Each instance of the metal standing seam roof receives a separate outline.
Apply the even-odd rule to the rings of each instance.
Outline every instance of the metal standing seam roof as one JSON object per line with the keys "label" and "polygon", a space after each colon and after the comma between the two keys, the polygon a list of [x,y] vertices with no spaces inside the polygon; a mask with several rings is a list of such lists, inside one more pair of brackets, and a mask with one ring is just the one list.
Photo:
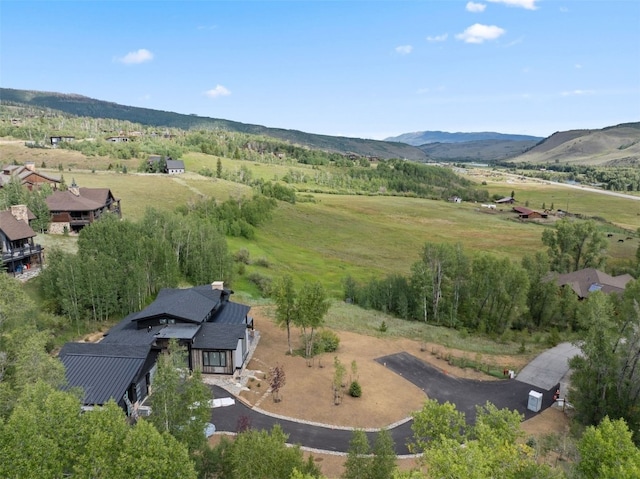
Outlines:
{"label": "metal standing seam roof", "polygon": [[61,351],[59,356],[65,368],[67,383],[67,388],[81,387],[84,392],[83,404],[102,405],[112,398],[117,402],[121,401],[128,388],[138,377],[147,359],[150,347],[123,347],[118,345],[97,343],[67,343]]}

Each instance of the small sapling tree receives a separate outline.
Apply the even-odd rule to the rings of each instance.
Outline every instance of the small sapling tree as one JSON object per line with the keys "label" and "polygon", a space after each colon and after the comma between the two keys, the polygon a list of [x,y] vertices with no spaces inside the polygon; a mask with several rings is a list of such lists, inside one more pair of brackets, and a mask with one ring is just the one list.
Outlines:
{"label": "small sapling tree", "polygon": [[282,399],[280,395],[280,390],[286,383],[286,378],[283,366],[281,365],[277,365],[270,369],[269,376],[269,382],[272,392],[274,402],[280,402]]}

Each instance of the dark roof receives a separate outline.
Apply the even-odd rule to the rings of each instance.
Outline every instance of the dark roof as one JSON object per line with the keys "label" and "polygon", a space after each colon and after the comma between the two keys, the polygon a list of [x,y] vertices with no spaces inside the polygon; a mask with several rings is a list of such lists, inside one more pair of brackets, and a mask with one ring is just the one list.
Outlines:
{"label": "dark roof", "polygon": [[45,199],[45,201],[50,211],[94,211],[102,208],[108,205],[109,198],[113,196],[108,188],[83,188],[77,188],[79,195],[74,194],[71,189],[64,191],[56,191]]}
{"label": "dark roof", "polygon": [[155,334],[165,327],[165,325],[154,326],[150,329],[138,329],[136,322],[132,320],[136,313],[132,313],[126,317],[107,332],[101,342],[106,343],[133,346],[148,346],[152,345],[156,338]]}
{"label": "dark roof", "polygon": [[200,328],[200,325],[194,324],[179,324],[170,324],[163,328],[161,330],[154,334],[156,338],[165,339],[176,339],[191,340],[196,334]]}
{"label": "dark roof", "polygon": [[238,340],[244,338],[246,333],[246,325],[240,324],[232,324],[204,323],[200,328],[200,330],[192,342],[192,348],[201,349],[235,350],[238,344]]}
{"label": "dark roof", "polygon": [[182,169],[184,170],[185,168],[183,160],[173,160],[169,159],[167,160],[166,161],[166,168],[169,169]]}
{"label": "dark roof", "polygon": [[216,312],[212,321],[217,324],[242,324],[246,326],[246,323],[245,319],[250,309],[250,306],[229,301],[224,303]]}
{"label": "dark roof", "polygon": [[188,322],[200,323],[207,319],[210,312],[217,308],[221,300],[221,290],[213,290],[209,284],[203,287],[197,287],[186,289],[174,289],[164,288],[158,294],[156,300],[143,310],[133,315],[132,320],[137,321],[150,318],[164,316],[178,318]]}
{"label": "dark roof", "polygon": [[588,268],[569,273],[558,275],[554,278],[559,286],[569,285],[580,298],[586,298],[590,292],[599,290],[605,293],[623,293],[627,283],[633,279],[632,275],[626,274],[614,277],[593,268]]}
{"label": "dark roof", "polygon": [[534,210],[529,209],[529,208],[517,206],[515,206],[511,209],[516,212],[525,215],[529,215],[532,213],[534,213]]}
{"label": "dark roof", "polygon": [[59,356],[65,367],[68,388],[81,387],[84,392],[83,403],[87,405],[103,405],[112,397],[116,402],[120,402],[131,383],[135,382],[145,364],[150,351],[150,347],[130,347],[112,344],[106,344],[102,343],[67,343],[62,349]]}
{"label": "dark roof", "polygon": [[23,221],[17,220],[9,210],[0,211],[0,229],[10,241],[15,241],[21,239],[31,238],[36,236],[35,231],[27,224]]}

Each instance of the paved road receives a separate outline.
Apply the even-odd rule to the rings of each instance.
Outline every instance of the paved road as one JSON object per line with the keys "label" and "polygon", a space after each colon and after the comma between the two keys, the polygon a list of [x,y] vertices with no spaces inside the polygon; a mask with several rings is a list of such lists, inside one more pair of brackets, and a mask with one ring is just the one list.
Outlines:
{"label": "paved road", "polygon": [[[408,353],[400,353],[375,359],[381,364],[402,376],[422,389],[428,397],[436,399],[440,402],[448,401],[454,403],[459,411],[464,412],[469,423],[475,422],[475,406],[485,404],[488,400],[498,407],[518,410],[528,419],[538,414],[527,409],[529,393],[532,389],[543,394],[542,411],[553,403],[552,397],[558,383],[546,390],[517,380],[485,381],[462,379],[449,375]],[[308,424],[272,416],[252,409],[238,401],[232,406],[213,409],[212,420],[218,431],[236,432],[240,417],[245,416],[253,429],[271,429],[274,424],[279,424],[289,436],[288,442],[315,449],[336,452],[347,452],[352,434],[350,429],[334,428]],[[412,437],[411,420],[389,430],[395,443],[396,454],[401,455],[409,454],[407,443]],[[217,386],[212,386],[214,397],[219,398],[230,396],[227,391]],[[375,438],[375,432],[369,432],[368,436],[372,445]]]}

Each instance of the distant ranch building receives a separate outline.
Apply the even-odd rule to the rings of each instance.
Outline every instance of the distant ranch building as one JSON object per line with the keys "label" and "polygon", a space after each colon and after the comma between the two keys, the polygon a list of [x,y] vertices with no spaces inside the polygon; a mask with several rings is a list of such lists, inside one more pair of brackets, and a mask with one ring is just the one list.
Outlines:
{"label": "distant ranch building", "polygon": [[168,156],[164,157],[157,155],[151,155],[147,162],[148,171],[162,173],[172,175],[185,173],[185,166],[183,160],[175,160]]}
{"label": "distant ranch building", "polygon": [[520,219],[547,219],[549,215],[545,212],[542,212],[534,210],[525,207],[521,207],[513,207],[513,211],[517,213]]}

